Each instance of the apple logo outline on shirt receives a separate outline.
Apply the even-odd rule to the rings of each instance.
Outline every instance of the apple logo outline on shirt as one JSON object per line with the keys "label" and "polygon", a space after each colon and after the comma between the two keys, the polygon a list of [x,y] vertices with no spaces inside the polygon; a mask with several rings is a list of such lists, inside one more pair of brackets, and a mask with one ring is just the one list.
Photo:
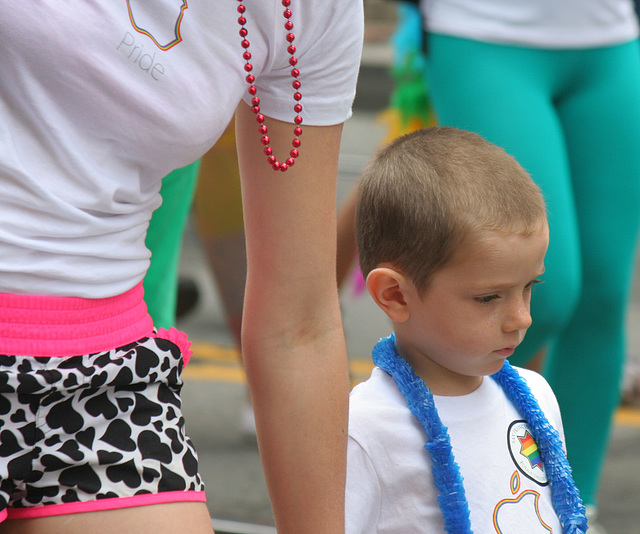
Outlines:
{"label": "apple logo outline on shirt", "polygon": [[[185,11],[188,7],[187,0],[176,0],[175,5],[170,12],[163,14],[159,27],[155,22],[155,18],[147,17],[145,9],[148,5],[148,0],[126,0],[129,17],[132,26],[137,32],[146,36],[151,39],[158,48],[164,51],[171,49],[182,41],[181,26],[184,16]],[[157,15],[157,10],[158,6],[154,3],[154,15]]]}

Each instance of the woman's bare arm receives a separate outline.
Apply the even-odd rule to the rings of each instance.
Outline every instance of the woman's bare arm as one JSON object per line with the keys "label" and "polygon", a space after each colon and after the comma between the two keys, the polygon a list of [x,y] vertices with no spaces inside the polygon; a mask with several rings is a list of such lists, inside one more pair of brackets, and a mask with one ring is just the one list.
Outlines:
{"label": "woman's bare arm", "polygon": [[[260,451],[279,534],[344,533],[344,494],[349,387],[347,361],[336,284],[336,179],[342,126],[304,127],[300,156],[287,172],[274,172],[266,162],[254,115],[244,102],[237,109],[237,136],[247,241],[248,273],[243,323],[243,355],[254,404]],[[267,118],[271,143],[278,161],[286,159],[291,148],[293,125]]]}

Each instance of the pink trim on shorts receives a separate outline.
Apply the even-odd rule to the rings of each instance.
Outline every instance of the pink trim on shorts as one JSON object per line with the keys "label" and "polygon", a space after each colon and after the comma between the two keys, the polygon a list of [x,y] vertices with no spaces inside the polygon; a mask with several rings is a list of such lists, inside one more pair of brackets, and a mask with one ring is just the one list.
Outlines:
{"label": "pink trim on shorts", "polygon": [[101,299],[28,295],[19,295],[0,293],[0,354],[28,356],[73,356],[107,351],[152,335],[153,323],[143,299],[144,291],[141,282],[132,289],[118,296]]}
{"label": "pink trim on shorts", "polygon": [[112,510],[151,505],[185,502],[206,502],[206,496],[204,491],[174,491],[148,494],[126,497],[117,497],[92,501],[46,505],[37,506],[26,508],[9,508],[5,510],[5,517],[9,519],[29,519],[81,513]]}
{"label": "pink trim on shorts", "polygon": [[186,366],[193,352],[190,348],[191,344],[186,333],[179,330],[174,327],[170,327],[169,329],[159,328],[156,332],[151,335],[151,337],[169,340],[179,348],[182,355],[183,363]]}

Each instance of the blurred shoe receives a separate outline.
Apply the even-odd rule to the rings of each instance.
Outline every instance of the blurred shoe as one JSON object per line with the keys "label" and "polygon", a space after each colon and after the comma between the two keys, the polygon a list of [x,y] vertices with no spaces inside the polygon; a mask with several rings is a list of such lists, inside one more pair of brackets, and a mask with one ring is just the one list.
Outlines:
{"label": "blurred shoe", "polygon": [[180,278],[178,282],[176,309],[176,318],[179,319],[194,310],[199,300],[199,292],[197,284],[192,279],[184,278]]}
{"label": "blurred shoe", "polygon": [[622,406],[640,407],[640,359],[636,356],[634,357],[629,357],[625,370],[623,385],[622,402]]}
{"label": "blurred shoe", "polygon": [[587,518],[588,522],[588,534],[607,534],[607,530],[603,526],[598,523],[597,518],[597,510],[595,506],[591,505],[587,505],[585,514]]}
{"label": "blurred shoe", "polygon": [[254,413],[252,405],[248,401],[244,401],[242,408],[241,406],[240,421],[240,429],[243,439],[250,441],[256,441],[256,427]]}

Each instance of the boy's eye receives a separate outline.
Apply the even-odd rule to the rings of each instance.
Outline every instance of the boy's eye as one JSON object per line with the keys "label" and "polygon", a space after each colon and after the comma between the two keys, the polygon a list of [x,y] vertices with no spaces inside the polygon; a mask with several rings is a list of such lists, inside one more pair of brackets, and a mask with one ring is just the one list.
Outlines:
{"label": "boy's eye", "polygon": [[476,301],[482,304],[487,304],[499,298],[500,298],[498,294],[492,294],[490,295],[480,296],[475,298]]}
{"label": "boy's eye", "polygon": [[537,279],[530,281],[525,287],[525,289],[532,289],[534,285],[540,284],[543,283],[541,280]]}

